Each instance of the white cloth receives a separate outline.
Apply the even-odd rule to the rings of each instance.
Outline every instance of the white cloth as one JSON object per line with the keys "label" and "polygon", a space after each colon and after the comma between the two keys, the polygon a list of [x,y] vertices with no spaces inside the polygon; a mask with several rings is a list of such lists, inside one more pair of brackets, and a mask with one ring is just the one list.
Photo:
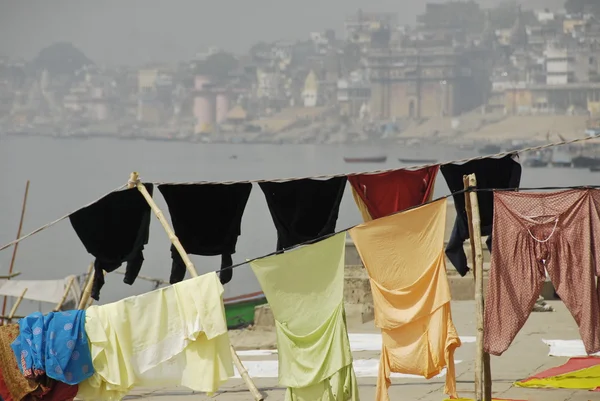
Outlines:
{"label": "white cloth", "polygon": [[[69,281],[72,276],[67,276],[66,278],[57,280],[0,280],[0,296],[19,297],[25,288],[27,290],[23,299],[29,300],[45,302],[57,304],[61,301]],[[75,278],[67,296],[65,303],[72,301],[76,301],[80,298],[81,292],[79,284]]]}

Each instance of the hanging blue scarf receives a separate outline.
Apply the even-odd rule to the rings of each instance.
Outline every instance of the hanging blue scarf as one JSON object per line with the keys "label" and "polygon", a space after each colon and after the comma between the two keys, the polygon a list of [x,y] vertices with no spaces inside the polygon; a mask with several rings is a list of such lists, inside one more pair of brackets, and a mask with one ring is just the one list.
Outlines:
{"label": "hanging blue scarf", "polygon": [[91,376],[94,372],[87,336],[85,332],[85,310],[73,310],[62,312],[52,312],[44,316],[41,312],[36,312],[27,316],[19,321],[20,334],[11,345],[21,371],[25,377],[34,378],[44,374],[48,377],[72,385],[77,384]]}

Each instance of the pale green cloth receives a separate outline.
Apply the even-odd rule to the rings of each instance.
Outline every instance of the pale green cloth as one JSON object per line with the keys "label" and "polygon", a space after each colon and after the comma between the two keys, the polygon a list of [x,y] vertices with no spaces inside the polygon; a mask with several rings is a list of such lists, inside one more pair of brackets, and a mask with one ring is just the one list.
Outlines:
{"label": "pale green cloth", "polygon": [[288,387],[285,401],[359,401],[358,388],[352,364],[352,357],[346,325],[343,299],[344,271],[345,233],[340,233],[318,243],[252,262],[251,266],[267,298],[276,322],[279,365],[279,384]]}

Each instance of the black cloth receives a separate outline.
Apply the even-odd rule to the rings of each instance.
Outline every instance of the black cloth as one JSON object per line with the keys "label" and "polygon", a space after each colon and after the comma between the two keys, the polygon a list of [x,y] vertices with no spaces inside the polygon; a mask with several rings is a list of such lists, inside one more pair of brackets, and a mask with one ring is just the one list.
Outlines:
{"label": "black cloth", "polygon": [[[487,158],[468,162],[464,164],[450,164],[439,167],[451,192],[453,193],[464,189],[463,176],[475,173],[478,189],[496,189],[519,188],[522,170],[521,166],[510,154],[501,158]],[[456,212],[456,217],[453,229],[445,251],[448,258],[461,276],[465,276],[470,269],[467,264],[467,258],[464,252],[463,244],[469,237],[467,214],[465,207],[465,193],[453,195]],[[488,191],[477,192],[481,224],[481,236],[488,236],[486,244],[491,253],[491,237],[493,218],[493,191]]]}
{"label": "black cloth", "polygon": [[[168,206],[175,234],[188,254],[207,256],[221,255],[221,269],[233,265],[231,255],[235,253],[238,237],[241,233],[241,220],[252,189],[252,183],[230,184],[161,185],[158,187]],[[173,284],[183,280],[186,272],[186,266],[175,247],[171,245],[172,267],[169,283]],[[220,271],[220,280],[224,285],[232,279],[232,268]]]}
{"label": "black cloth", "polygon": [[[69,217],[72,226],[88,252],[95,257],[94,268],[94,282],[91,295],[94,300],[99,300],[100,291],[105,282],[103,271],[111,272],[119,268],[123,263],[127,262],[124,283],[132,285],[138,275],[144,260],[143,250],[149,239],[150,214],[151,210],[143,195],[134,188],[111,193],[93,204],[77,211]],[[144,184],[151,196],[153,192],[153,184]]]}
{"label": "black cloth", "polygon": [[264,194],[277,231],[277,243],[276,247],[278,251],[330,234],[334,232],[347,179],[346,177],[337,177],[326,180],[304,179],[285,182],[264,182],[259,184]]}

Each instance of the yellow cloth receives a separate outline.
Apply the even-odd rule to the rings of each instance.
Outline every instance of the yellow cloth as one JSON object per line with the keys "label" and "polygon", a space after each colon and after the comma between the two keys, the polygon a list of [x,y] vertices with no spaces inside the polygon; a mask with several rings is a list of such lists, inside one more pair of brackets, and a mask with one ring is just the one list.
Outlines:
{"label": "yellow cloth", "polygon": [[345,233],[341,233],[315,244],[252,262],[251,265],[270,305],[276,322],[280,385],[288,387],[286,401],[359,401],[358,388],[352,362],[352,357],[345,319],[343,298],[344,276]]}
{"label": "yellow cloth", "polygon": [[594,390],[600,387],[600,365],[595,366],[550,377],[544,378],[533,378],[526,381],[520,381],[515,383],[515,386],[529,388],[558,388],[567,389]]}
{"label": "yellow cloth", "polygon": [[428,379],[438,374],[447,366],[445,393],[457,397],[454,363],[454,350],[461,344],[451,317],[449,284],[447,280],[444,251],[444,234],[446,211],[446,199],[404,212],[375,220],[360,225],[349,231],[369,275],[375,310],[375,323],[382,331],[383,347],[380,362],[376,400],[381,401],[389,400],[387,389],[391,383],[390,376],[392,372],[421,375]]}
{"label": "yellow cloth", "polygon": [[196,391],[212,393],[233,374],[233,368],[222,297],[223,289],[217,275],[213,272],[138,296],[131,297],[111,304],[90,307],[87,311],[85,328],[89,339],[95,374],[79,385],[78,397],[85,400],[120,400],[133,388],[139,386],[184,386]]}

